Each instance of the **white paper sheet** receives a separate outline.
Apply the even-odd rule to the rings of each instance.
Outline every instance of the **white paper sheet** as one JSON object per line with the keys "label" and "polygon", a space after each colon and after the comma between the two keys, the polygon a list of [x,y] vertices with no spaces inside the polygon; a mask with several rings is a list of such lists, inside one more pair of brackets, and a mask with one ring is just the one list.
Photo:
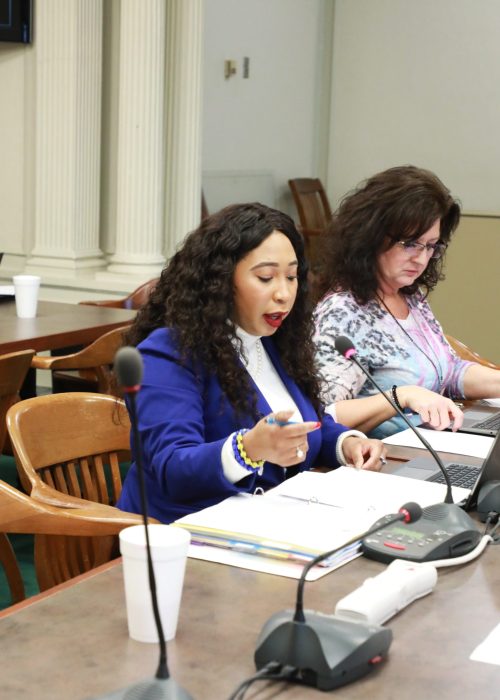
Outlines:
{"label": "white paper sheet", "polygon": [[[418,432],[425,438],[434,449],[440,452],[446,452],[463,455],[473,456],[484,459],[487,456],[494,438],[483,436],[475,435],[464,433],[456,433],[445,431],[435,431],[421,428],[417,428]],[[425,448],[410,428],[383,439],[386,444],[398,445],[425,449]]]}
{"label": "white paper sheet", "polygon": [[498,624],[490,633],[482,643],[475,648],[470,657],[471,660],[498,665],[500,665],[500,624]]}
{"label": "white paper sheet", "polygon": [[491,398],[489,399],[484,399],[484,401],[490,405],[497,407],[500,407],[500,398]]}
{"label": "white paper sheet", "polygon": [[[447,485],[413,479],[392,474],[361,470],[345,467],[341,467],[326,473],[310,472],[302,472],[292,479],[287,480],[269,492],[297,498],[311,499],[311,508],[314,504],[314,498],[320,498],[322,502],[341,504],[344,510],[355,514],[356,519],[362,517],[368,528],[377,519],[383,515],[397,512],[404,503],[414,501],[423,507],[444,501]],[[469,490],[453,486],[452,490],[454,501],[459,502],[469,495]]]}

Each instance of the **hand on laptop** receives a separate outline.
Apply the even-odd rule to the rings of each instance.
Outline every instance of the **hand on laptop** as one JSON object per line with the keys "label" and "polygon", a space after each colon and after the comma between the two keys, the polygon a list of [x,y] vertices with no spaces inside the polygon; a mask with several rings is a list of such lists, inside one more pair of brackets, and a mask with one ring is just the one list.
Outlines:
{"label": "hand on laptop", "polygon": [[408,386],[398,386],[397,391],[399,401],[402,407],[411,409],[414,413],[419,414],[423,423],[436,430],[443,430],[449,428],[456,432],[462,425],[464,416],[462,411],[452,400],[425,388],[414,385]]}

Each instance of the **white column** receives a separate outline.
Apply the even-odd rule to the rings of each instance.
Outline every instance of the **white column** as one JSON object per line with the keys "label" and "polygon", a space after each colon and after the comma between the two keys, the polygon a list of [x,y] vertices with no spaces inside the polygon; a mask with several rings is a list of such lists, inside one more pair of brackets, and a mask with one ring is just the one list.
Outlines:
{"label": "white column", "polygon": [[99,273],[99,279],[109,273],[135,275],[144,279],[156,277],[163,266],[164,193],[164,147],[165,41],[165,0],[120,0],[120,37],[118,115],[115,251],[111,258],[107,273]]}
{"label": "white column", "polygon": [[99,267],[105,264],[99,246],[100,141],[101,135],[102,35],[102,0],[45,0],[36,4],[35,53],[35,168],[33,225],[34,229],[34,247],[27,262],[27,271],[64,276],[72,276],[80,270]]}
{"label": "white column", "polygon": [[201,208],[201,135],[203,19],[203,0],[167,0],[167,49],[166,78],[167,93],[166,132],[166,203],[165,228],[166,256],[170,256],[187,233],[199,225]]}

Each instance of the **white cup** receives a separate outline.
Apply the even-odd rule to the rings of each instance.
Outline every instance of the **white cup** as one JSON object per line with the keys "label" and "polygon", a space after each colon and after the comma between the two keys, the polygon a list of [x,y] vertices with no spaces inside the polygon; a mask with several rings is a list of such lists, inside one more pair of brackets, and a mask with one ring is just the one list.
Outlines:
{"label": "white cup", "polygon": [[[163,524],[151,524],[148,528],[156,585],[158,604],[164,635],[167,641],[175,637],[179,613],[188,548],[190,541],[190,533],[185,529]],[[120,549],[123,559],[123,569],[129,636],[136,641],[153,643],[158,641],[158,634],[154,619],[149,582],[145,533],[143,524],[126,528],[119,533]]]}
{"label": "white cup", "polygon": [[19,318],[32,318],[36,317],[39,290],[41,279],[39,276],[27,275],[14,275],[13,280],[15,293],[16,313]]}

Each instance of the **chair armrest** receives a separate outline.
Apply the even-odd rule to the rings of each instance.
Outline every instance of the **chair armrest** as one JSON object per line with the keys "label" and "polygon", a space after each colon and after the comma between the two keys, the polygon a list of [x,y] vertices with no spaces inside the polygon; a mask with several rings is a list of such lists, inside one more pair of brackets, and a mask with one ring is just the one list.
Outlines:
{"label": "chair armrest", "polygon": [[[0,481],[0,524],[2,532],[55,535],[96,536],[117,535],[123,528],[143,523],[142,515],[124,512],[114,507],[101,504],[81,501],[86,505],[79,510],[49,505],[42,503],[19,491],[7,483]],[[148,522],[157,523],[155,519],[149,517]]]}
{"label": "chair armrest", "polygon": [[54,357],[38,355],[34,355],[31,361],[31,368],[38,369],[51,369],[52,364],[54,360],[59,359],[58,357]]}

